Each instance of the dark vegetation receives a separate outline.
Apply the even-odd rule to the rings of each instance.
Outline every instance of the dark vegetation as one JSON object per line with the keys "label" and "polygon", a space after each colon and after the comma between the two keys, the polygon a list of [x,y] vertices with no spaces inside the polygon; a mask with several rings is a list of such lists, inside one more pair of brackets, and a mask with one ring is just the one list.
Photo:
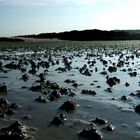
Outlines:
{"label": "dark vegetation", "polygon": [[118,30],[106,31],[94,29],[95,30],[88,30],[78,31],[76,30],[64,32],[56,33],[43,33],[36,35],[24,35],[21,37],[31,37],[40,39],[41,38],[48,38],[52,39],[55,38],[65,40],[70,40],[85,41],[102,40],[139,40],[140,38],[140,34],[139,30]]}

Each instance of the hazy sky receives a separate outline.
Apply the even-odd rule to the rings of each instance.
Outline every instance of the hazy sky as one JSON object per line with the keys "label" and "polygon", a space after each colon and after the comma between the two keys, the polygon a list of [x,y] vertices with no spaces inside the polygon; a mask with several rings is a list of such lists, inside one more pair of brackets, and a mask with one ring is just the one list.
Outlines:
{"label": "hazy sky", "polygon": [[119,29],[140,29],[140,0],[0,0],[0,36],[9,36],[25,34],[36,34],[44,32],[56,32],[70,30],[96,29],[102,29],[106,30]]}

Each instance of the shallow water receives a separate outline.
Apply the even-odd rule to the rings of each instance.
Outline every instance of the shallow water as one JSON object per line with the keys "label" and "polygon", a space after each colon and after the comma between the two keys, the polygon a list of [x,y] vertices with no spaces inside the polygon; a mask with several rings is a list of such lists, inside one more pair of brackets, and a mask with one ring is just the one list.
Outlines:
{"label": "shallow water", "polygon": [[[37,45],[33,43],[29,52],[25,49],[14,51],[6,52],[8,51],[1,51],[1,60],[4,65],[12,61],[16,62],[20,59],[25,57],[27,61],[31,59],[37,62],[41,61],[36,58],[39,58],[44,61],[48,61],[48,57],[51,55],[53,61],[59,60],[59,65],[50,65],[47,71],[46,79],[56,82],[62,86],[67,88],[71,88],[76,94],[77,96],[71,97],[64,95],[57,101],[52,102],[48,100],[46,104],[43,104],[35,102],[34,99],[40,95],[48,99],[48,95],[45,95],[40,92],[33,92],[29,90],[35,81],[39,79],[38,75],[47,69],[40,67],[35,75],[29,74],[29,80],[25,83],[21,78],[22,72],[19,70],[10,70],[6,73],[0,72],[0,79],[1,83],[5,83],[8,88],[8,93],[6,97],[10,102],[14,102],[21,105],[21,109],[20,109],[13,115],[3,120],[0,120],[0,127],[2,127],[14,120],[20,120],[24,124],[33,128],[37,128],[37,132],[34,133],[32,139],[37,140],[47,140],[45,139],[54,140],[60,139],[67,140],[78,140],[82,139],[78,137],[78,133],[85,128],[90,128],[90,120],[99,117],[107,119],[109,123],[115,126],[115,129],[112,133],[102,129],[105,125],[97,125],[97,127],[102,133],[104,137],[104,140],[136,140],[140,139],[140,122],[139,120],[140,116],[134,112],[134,106],[139,104],[139,97],[128,95],[131,93],[133,93],[140,89],[139,86],[140,70],[139,51],[140,41],[121,41],[119,42],[51,42],[42,45],[41,52],[40,50],[34,55],[34,50]],[[63,112],[67,116],[67,120],[64,124],[57,127],[49,125],[54,117],[59,115],[62,111],[58,109],[63,103],[68,100],[72,100],[76,101],[79,105],[75,111],[71,113]],[[120,84],[117,84],[112,87],[112,94],[104,90],[109,87],[106,82],[106,75],[102,75],[99,73],[103,71],[104,67],[110,77],[117,76],[120,80]],[[123,68],[117,68],[117,72],[112,73],[108,72],[108,66],[112,65],[113,63],[117,64],[120,53],[124,54],[123,60],[130,64],[125,64]],[[72,61],[72,70],[60,73],[55,70],[59,67],[64,67],[63,56],[68,57],[68,61]],[[93,71],[91,76],[87,76],[80,74],[79,70],[85,63],[89,69]],[[94,96],[90,95],[84,95],[80,93],[84,89],[88,89],[96,91],[97,95]],[[63,82],[67,79],[71,79],[76,81],[79,85],[77,88],[73,87],[71,83],[67,83]],[[128,74],[128,68],[132,68],[132,71],[137,71],[137,77],[130,77]],[[25,115],[31,115],[31,120],[24,120],[21,118]],[[121,95],[125,95],[130,98],[126,101],[121,101]],[[100,60],[101,58],[108,61],[108,65],[105,67]],[[96,62],[94,66],[89,67],[89,64],[86,62],[95,60]],[[130,59],[126,61],[126,56],[130,56],[134,54],[134,59]],[[29,65],[25,65],[28,74],[28,70],[32,67]],[[127,82],[131,85],[126,88],[125,84]],[[88,53],[93,54],[93,56],[88,57]],[[98,68],[98,72],[94,72],[96,67]],[[2,58],[9,57],[11,58],[7,60]],[[25,86],[28,88],[22,89],[21,87]],[[120,71],[125,68],[126,72]],[[136,58],[136,50],[138,54]],[[91,85],[92,82],[95,85]],[[100,88],[96,87],[100,85]],[[47,91],[49,89],[43,89]],[[112,100],[113,97],[116,100]],[[106,47],[106,49],[102,48]],[[33,51],[31,50],[33,47]]]}

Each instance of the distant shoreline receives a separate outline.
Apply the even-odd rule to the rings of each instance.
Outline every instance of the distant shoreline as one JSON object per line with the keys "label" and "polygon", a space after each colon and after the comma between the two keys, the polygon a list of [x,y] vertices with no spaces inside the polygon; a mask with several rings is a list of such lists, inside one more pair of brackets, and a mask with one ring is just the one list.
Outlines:
{"label": "distant shoreline", "polygon": [[45,40],[43,39],[52,40],[61,40],[78,41],[109,41],[116,40],[114,41],[121,40],[140,40],[140,30],[114,30],[110,31],[94,29],[92,30],[84,30],[80,31],[76,30],[62,32],[56,33],[55,32],[51,33],[42,33],[35,35],[36,34],[30,35],[20,35],[16,37],[25,38],[29,38],[30,41],[30,38],[39,39]]}
{"label": "distant shoreline", "polygon": [[55,32],[51,33],[42,33],[35,35],[36,34],[28,35],[20,35],[8,38],[6,37],[2,37],[1,36],[0,41],[13,42],[24,42],[22,41],[29,42],[35,42],[57,41],[117,41],[134,40],[140,40],[140,30],[114,30],[110,31],[94,29],[90,29],[92,30],[84,30],[80,31],[76,30],[62,32],[56,33]]}

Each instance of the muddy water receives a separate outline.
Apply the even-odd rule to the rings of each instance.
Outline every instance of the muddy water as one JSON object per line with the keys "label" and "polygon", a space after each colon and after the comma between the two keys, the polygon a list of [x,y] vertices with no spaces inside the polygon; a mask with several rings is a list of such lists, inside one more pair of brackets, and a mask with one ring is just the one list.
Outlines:
{"label": "muddy water", "polygon": [[[116,47],[114,49],[114,42],[92,42],[82,43],[72,42],[74,43],[66,42],[62,42],[56,43],[57,50],[51,51],[47,48],[50,44],[51,49],[56,49],[51,46],[55,46],[54,42],[44,45],[41,52],[40,50],[33,58],[32,54],[34,54],[32,50],[27,52],[26,50],[9,52],[5,51],[1,52],[1,60],[4,65],[12,61],[16,62],[24,57],[28,60],[33,59],[36,63],[40,61],[36,58],[40,58],[41,60],[48,61],[48,57],[51,55],[53,61],[59,60],[59,65],[52,65],[47,69],[40,67],[35,75],[29,74],[29,80],[25,82],[20,79],[23,73],[19,70],[7,70],[7,73],[0,72],[0,79],[1,83],[5,83],[8,88],[8,92],[6,96],[5,96],[10,102],[14,102],[22,106],[14,115],[12,115],[0,120],[0,126],[1,128],[14,120],[20,120],[24,124],[31,127],[36,129],[37,131],[31,132],[31,136],[33,136],[32,140],[56,140],[60,139],[67,140],[82,140],[78,137],[78,133],[85,128],[90,128],[90,120],[100,117],[108,120],[108,124],[111,124],[115,126],[115,130],[113,132],[109,132],[103,129],[104,125],[100,125],[96,124],[96,127],[100,130],[104,137],[104,140],[136,140],[140,139],[140,116],[134,112],[134,106],[140,103],[139,101],[139,97],[134,96],[130,96],[130,93],[133,93],[140,89],[139,86],[140,61],[139,60],[139,49],[138,47],[140,43],[139,41],[135,42],[134,41],[130,42],[123,42],[115,43]],[[48,100],[48,95],[45,95],[40,92],[33,92],[29,90],[35,81],[39,79],[38,75],[45,71],[46,73],[46,80],[50,80],[56,82],[62,86],[67,88],[71,88],[76,94],[73,98],[64,94],[59,100],[52,102]],[[112,89],[112,93],[105,91],[109,86],[106,82],[106,75],[102,75],[99,73],[103,71],[103,67],[110,77],[116,76],[120,79],[120,83],[113,86]],[[79,104],[77,108],[74,112],[66,113],[58,108],[67,100],[71,100],[75,101]],[[125,64],[123,68],[117,68],[117,71],[112,73],[108,72],[108,66],[112,65],[113,63],[117,64],[119,58],[122,52],[124,55],[122,59],[123,61],[130,62]],[[50,124],[50,123],[55,116],[59,116],[62,111],[67,117],[67,119],[64,124],[57,127]],[[64,67],[63,56],[67,57],[70,62],[72,62],[71,67],[73,68],[69,71],[59,73],[56,69],[60,67]],[[90,71],[92,69],[91,76],[87,76],[80,74],[79,70],[85,63]],[[94,96],[90,95],[84,95],[80,93],[84,89],[88,89],[96,91],[97,95]],[[40,95],[47,99],[47,103],[43,104],[35,102],[34,99]],[[79,86],[76,88],[72,86],[72,83],[67,83],[63,82],[67,79],[75,80]],[[137,77],[130,77],[128,69],[130,68],[134,71],[137,71]],[[122,101],[121,98],[122,94],[128,96],[128,101]],[[97,62],[92,66],[90,67],[87,62],[90,60],[91,61],[95,60]],[[109,65],[104,66],[100,60],[101,58],[107,61]],[[28,121],[21,118],[26,115],[30,115],[31,117]],[[128,58],[130,59],[126,61],[126,56],[130,56],[134,54],[134,59]],[[27,72],[32,67],[29,65],[25,65]],[[131,85],[126,88],[125,84],[127,82]],[[12,57],[7,60],[2,58],[7,57]],[[87,57],[89,53],[94,55]],[[71,49],[66,47],[67,43]],[[97,67],[98,71],[96,73],[95,68]],[[125,68],[126,72],[121,71]],[[26,88],[21,88],[22,86],[26,86]],[[48,92],[48,89],[43,89],[47,92]],[[136,50],[138,54],[136,58]],[[104,50],[103,47],[108,48]],[[61,51],[57,49],[63,49]],[[17,60],[14,60],[16,56]],[[34,45],[32,43],[32,48]],[[100,48],[96,47],[100,46]],[[111,99],[115,98],[115,100]]]}

